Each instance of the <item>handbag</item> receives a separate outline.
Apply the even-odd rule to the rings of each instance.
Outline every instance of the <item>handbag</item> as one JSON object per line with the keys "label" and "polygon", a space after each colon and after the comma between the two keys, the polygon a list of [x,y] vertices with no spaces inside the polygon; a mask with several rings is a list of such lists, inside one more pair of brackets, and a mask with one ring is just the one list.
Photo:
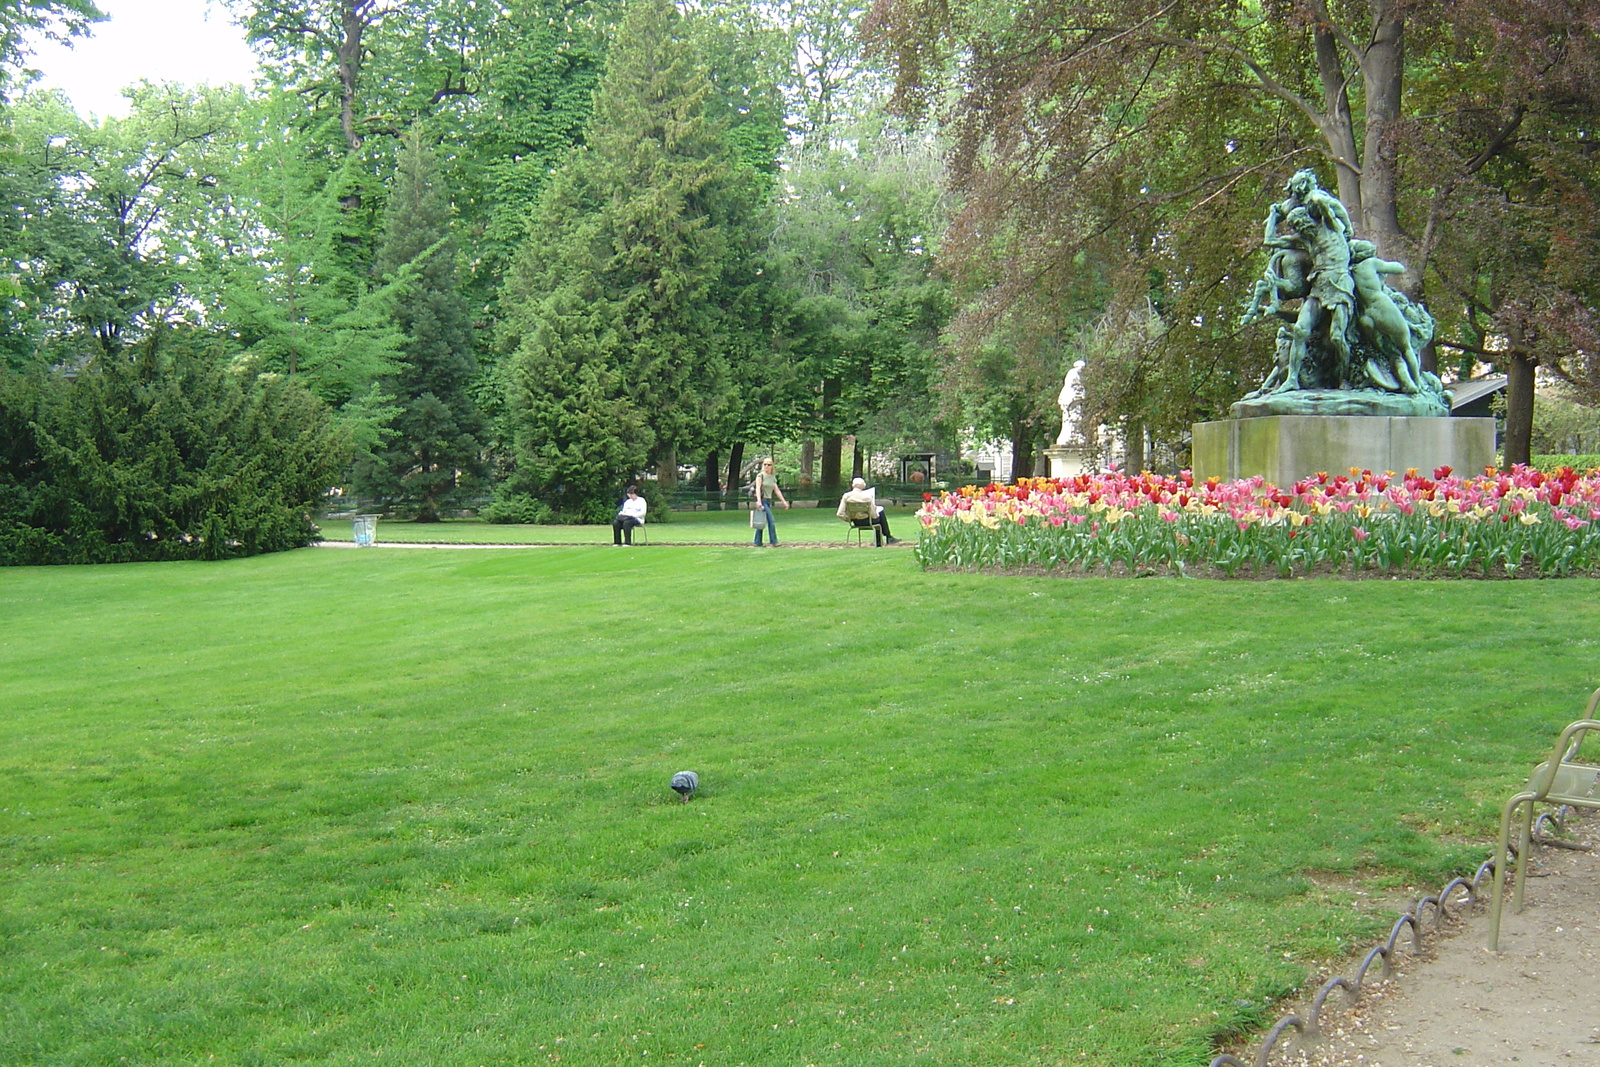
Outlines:
{"label": "handbag", "polygon": [[761,529],[766,527],[766,508],[756,504],[750,511],[750,526],[755,529]]}

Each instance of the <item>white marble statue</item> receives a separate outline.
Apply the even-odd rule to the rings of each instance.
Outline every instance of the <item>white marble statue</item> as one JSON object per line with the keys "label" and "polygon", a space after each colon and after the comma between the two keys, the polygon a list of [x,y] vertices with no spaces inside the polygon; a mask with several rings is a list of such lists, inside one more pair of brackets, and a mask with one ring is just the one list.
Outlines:
{"label": "white marble statue", "polygon": [[1080,379],[1086,361],[1076,360],[1066,375],[1063,386],[1058,396],[1058,403],[1062,415],[1060,431],[1055,442],[1056,447],[1082,443],[1082,436],[1078,431],[1077,423],[1081,413],[1081,403],[1084,393]]}

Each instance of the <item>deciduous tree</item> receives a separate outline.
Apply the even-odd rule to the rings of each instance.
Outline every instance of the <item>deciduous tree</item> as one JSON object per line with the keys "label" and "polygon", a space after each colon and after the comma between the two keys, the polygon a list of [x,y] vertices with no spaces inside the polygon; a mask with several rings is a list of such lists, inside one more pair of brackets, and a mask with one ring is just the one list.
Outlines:
{"label": "deciduous tree", "polygon": [[[1425,279],[1475,275],[1469,266],[1441,259],[1467,176],[1519,150],[1521,122],[1550,87],[1579,84],[1573,73],[1594,68],[1594,5],[1556,0],[1535,4],[1293,0],[1185,5],[1143,0],[1058,1],[1012,9],[987,3],[928,5],[915,0],[877,0],[870,30],[896,65],[904,104],[926,107],[955,70],[962,88],[945,118],[957,141],[951,170],[965,205],[946,248],[954,266],[976,278],[992,271],[988,305],[1002,311],[1032,292],[1045,298],[1078,291],[1086,253],[1106,270],[1126,307],[1148,297],[1168,324],[1161,350],[1184,358],[1189,371],[1171,376],[1159,430],[1173,440],[1196,418],[1213,417],[1259,373],[1259,362],[1239,353],[1265,343],[1234,337],[1231,302],[1254,269],[1254,231],[1249,224],[1287,173],[1319,158],[1361,233],[1376,241],[1384,255],[1410,264],[1406,287],[1423,296]],[[1103,397],[1132,414],[1139,396]],[[1060,330],[1048,317],[1039,328]]]}

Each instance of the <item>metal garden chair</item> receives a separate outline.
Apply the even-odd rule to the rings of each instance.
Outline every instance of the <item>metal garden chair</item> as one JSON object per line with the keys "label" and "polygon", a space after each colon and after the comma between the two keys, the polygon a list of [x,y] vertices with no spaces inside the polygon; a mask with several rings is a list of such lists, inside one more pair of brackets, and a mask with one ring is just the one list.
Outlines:
{"label": "metal garden chair", "polygon": [[1600,810],[1600,796],[1595,795],[1600,779],[1600,765],[1578,758],[1589,733],[1600,733],[1600,721],[1594,717],[1600,701],[1600,688],[1589,699],[1583,719],[1572,723],[1564,729],[1554,746],[1549,759],[1535,768],[1525,788],[1510,798],[1503,811],[1495,862],[1488,948],[1497,952],[1504,895],[1504,886],[1510,862],[1509,851],[1513,819],[1520,817],[1513,899],[1514,910],[1520,914],[1522,910],[1536,804]]}

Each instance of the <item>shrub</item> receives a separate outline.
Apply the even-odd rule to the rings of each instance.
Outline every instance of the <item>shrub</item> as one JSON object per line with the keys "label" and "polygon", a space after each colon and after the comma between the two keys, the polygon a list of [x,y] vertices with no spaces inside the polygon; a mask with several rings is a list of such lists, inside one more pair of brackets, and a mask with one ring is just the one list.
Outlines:
{"label": "shrub", "polygon": [[498,495],[479,513],[486,522],[497,524],[551,524],[554,520],[554,514],[549,505],[527,494]]}
{"label": "shrub", "polygon": [[243,377],[223,368],[219,360],[157,336],[128,353],[94,360],[73,377],[47,372],[0,375],[0,547],[0,564],[53,564],[224,558],[302,547],[318,538],[310,513],[345,462],[343,442],[335,436],[327,408],[307,390],[284,379]]}
{"label": "shrub", "polygon": [[1531,456],[1531,467],[1547,473],[1553,473],[1564,467],[1569,467],[1579,472],[1589,472],[1600,468],[1600,454],[1583,454],[1571,455],[1552,454]]}
{"label": "shrub", "polygon": [[616,502],[605,498],[585,500],[573,508],[558,512],[555,521],[563,524],[584,525],[610,525],[618,510]]}

